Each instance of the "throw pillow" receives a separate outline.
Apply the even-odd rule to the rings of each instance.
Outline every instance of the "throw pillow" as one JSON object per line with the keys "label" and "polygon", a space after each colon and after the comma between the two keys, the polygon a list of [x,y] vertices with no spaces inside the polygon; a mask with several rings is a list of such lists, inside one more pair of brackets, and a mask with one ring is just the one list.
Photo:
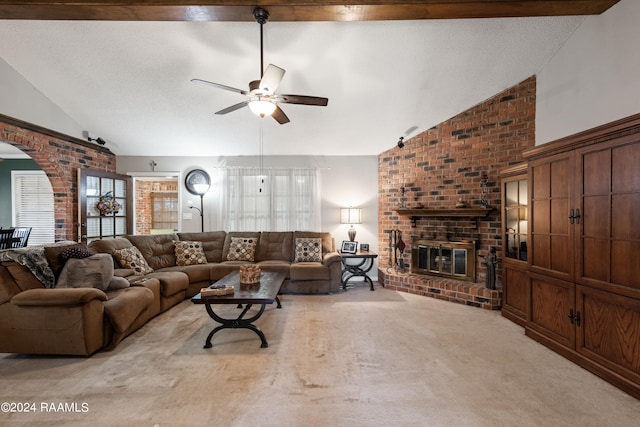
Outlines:
{"label": "throw pillow", "polygon": [[82,288],[91,287],[106,291],[110,282],[113,277],[114,268],[112,256],[108,254],[101,253],[84,258],[73,258],[68,260],[63,267],[56,285],[57,288]]}
{"label": "throw pillow", "polygon": [[179,266],[183,266],[199,264],[206,264],[207,260],[203,249],[202,242],[194,241],[174,241],[174,250],[176,258],[176,264]]}
{"label": "throw pillow", "polygon": [[255,238],[232,237],[230,247],[227,259],[231,261],[254,261],[254,256],[257,242]]}
{"label": "throw pillow", "polygon": [[92,252],[88,250],[86,244],[81,243],[79,244],[74,244],[59,246],[46,246],[44,249],[46,257],[50,267],[53,272],[56,279],[58,278],[67,260],[71,258],[83,258],[92,255]]}
{"label": "throw pillow", "polygon": [[322,262],[322,238],[296,238],[295,243],[295,262]]}
{"label": "throw pillow", "polygon": [[112,251],[113,256],[117,259],[121,267],[131,269],[137,273],[142,275],[152,273],[154,270],[150,267],[145,259],[142,255],[137,247],[134,246],[126,248]]}
{"label": "throw pillow", "polygon": [[62,251],[58,256],[58,258],[61,263],[65,263],[72,258],[81,259],[89,257],[94,254],[86,248],[82,247],[77,247],[73,246],[75,247],[68,248]]}

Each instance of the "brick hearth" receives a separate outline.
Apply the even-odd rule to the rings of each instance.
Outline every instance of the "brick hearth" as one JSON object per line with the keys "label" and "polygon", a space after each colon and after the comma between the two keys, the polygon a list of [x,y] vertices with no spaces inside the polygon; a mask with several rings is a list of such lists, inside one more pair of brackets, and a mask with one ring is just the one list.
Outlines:
{"label": "brick hearth", "polygon": [[500,289],[496,290],[491,290],[480,284],[417,274],[404,273],[387,273],[378,269],[378,279],[388,289],[420,295],[490,310],[499,310],[502,306],[502,292]]}

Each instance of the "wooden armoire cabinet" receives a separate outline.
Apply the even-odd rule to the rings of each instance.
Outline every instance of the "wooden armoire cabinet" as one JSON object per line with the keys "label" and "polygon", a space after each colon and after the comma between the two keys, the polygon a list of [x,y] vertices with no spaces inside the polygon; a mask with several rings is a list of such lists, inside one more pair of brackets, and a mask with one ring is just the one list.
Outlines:
{"label": "wooden armoire cabinet", "polygon": [[529,238],[528,283],[525,331],[528,335],[640,399],[640,114],[529,150],[523,154],[528,163],[530,232]]}

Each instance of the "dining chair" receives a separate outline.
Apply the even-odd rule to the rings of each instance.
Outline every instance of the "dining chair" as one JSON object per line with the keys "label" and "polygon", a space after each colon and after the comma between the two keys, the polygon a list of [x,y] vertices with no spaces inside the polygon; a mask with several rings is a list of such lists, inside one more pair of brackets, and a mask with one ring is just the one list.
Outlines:
{"label": "dining chair", "polygon": [[16,227],[13,231],[11,248],[22,248],[27,246],[28,238],[29,238],[32,227]]}
{"label": "dining chair", "polygon": [[12,247],[13,235],[14,229],[12,228],[8,228],[10,229],[0,229],[0,250],[4,249],[8,249]]}

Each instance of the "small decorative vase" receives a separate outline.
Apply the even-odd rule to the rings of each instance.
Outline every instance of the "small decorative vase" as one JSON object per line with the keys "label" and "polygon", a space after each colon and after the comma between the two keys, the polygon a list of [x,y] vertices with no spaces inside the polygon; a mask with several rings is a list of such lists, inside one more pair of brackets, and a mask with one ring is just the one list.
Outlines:
{"label": "small decorative vase", "polygon": [[256,284],[260,282],[260,276],[261,270],[259,266],[255,265],[244,265],[240,267],[239,276],[240,274],[240,283],[245,285]]}
{"label": "small decorative vase", "polygon": [[457,208],[466,208],[467,206],[465,202],[461,199],[459,199],[455,206]]}

